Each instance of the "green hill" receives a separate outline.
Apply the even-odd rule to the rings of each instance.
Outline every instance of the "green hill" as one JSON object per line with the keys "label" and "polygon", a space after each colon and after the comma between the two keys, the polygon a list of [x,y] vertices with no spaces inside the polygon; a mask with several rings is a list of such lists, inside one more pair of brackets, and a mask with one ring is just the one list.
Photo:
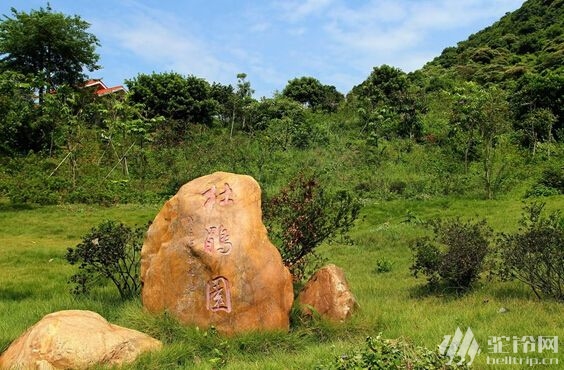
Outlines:
{"label": "green hill", "polygon": [[436,67],[443,73],[445,69],[457,77],[481,83],[501,83],[505,85],[527,73],[545,73],[549,71],[557,71],[562,73],[564,64],[564,0],[529,0],[524,3],[521,8],[504,16],[494,24],[472,35],[466,40],[458,43],[457,47],[449,47],[443,50],[442,54],[426,65],[422,70],[428,73],[436,73]]}

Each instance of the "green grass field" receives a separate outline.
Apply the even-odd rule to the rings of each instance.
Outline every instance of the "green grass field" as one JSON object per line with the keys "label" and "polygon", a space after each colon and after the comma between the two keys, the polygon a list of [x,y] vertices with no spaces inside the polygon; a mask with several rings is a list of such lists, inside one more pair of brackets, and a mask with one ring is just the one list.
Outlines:
{"label": "green grass field", "polygon": [[[360,219],[351,234],[353,245],[335,243],[321,246],[323,256],[344,269],[360,308],[349,322],[337,326],[322,322],[300,322],[296,314],[290,333],[249,334],[232,338],[223,338],[213,332],[182,327],[165,315],[154,317],[144,312],[139,299],[122,303],[117,292],[109,286],[96,290],[91,297],[78,299],[71,296],[67,282],[75,269],[64,260],[66,248],[75,246],[89,229],[106,219],[114,219],[133,226],[144,224],[156,215],[161,205],[122,205],[109,208],[95,206],[71,205],[40,207],[17,207],[0,204],[0,351],[4,349],[27,328],[50,312],[66,309],[88,309],[98,312],[111,322],[143,331],[160,339],[165,343],[164,351],[142,357],[132,368],[217,368],[223,366],[228,369],[307,369],[326,363],[352,349],[362,347],[365,336],[375,336],[380,332],[387,338],[405,337],[417,345],[436,348],[447,334],[453,335],[458,326],[464,331],[471,328],[481,349],[472,367],[478,369],[516,369],[519,365],[487,365],[488,338],[494,336],[557,336],[564,339],[564,304],[549,300],[539,301],[528,287],[520,284],[490,281],[484,276],[474,290],[461,297],[445,294],[430,294],[424,289],[425,279],[414,279],[409,270],[412,257],[409,248],[410,241],[426,231],[416,223],[404,222],[408,214],[422,220],[438,217],[486,218],[495,231],[511,231],[517,228],[522,205],[520,200],[500,200],[488,201],[445,198],[424,201],[408,200],[381,202],[367,201]],[[564,367],[564,356],[561,349],[559,354],[548,353],[510,354],[519,357],[555,357],[561,364],[541,368],[556,369]],[[564,195],[545,198],[547,211],[564,209]],[[376,272],[377,260],[388,261],[392,271],[381,273]]]}

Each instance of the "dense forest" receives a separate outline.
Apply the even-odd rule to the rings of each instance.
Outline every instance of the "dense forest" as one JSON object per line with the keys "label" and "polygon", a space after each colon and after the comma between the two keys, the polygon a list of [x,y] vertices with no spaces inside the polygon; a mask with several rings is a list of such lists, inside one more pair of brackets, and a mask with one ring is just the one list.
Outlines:
{"label": "dense forest", "polygon": [[156,202],[167,198],[188,180],[218,170],[249,174],[258,180],[269,195],[303,171],[311,174],[332,190],[345,189],[363,199],[428,198],[448,196],[478,198],[543,196],[564,193],[564,0],[527,0],[518,11],[508,13],[494,24],[450,48],[419,70],[408,74],[388,64],[372,68],[365,80],[346,94],[309,76],[296,77],[272,97],[253,99],[252,78],[240,72],[235,86],[211,82],[193,75],[184,76],[176,72],[141,74],[126,80],[127,92],[99,96],[84,86],[85,72],[98,70],[97,37],[88,32],[89,24],[78,16],[66,16],[48,7],[26,13],[14,10],[0,24],[0,197],[13,203],[99,203]]}

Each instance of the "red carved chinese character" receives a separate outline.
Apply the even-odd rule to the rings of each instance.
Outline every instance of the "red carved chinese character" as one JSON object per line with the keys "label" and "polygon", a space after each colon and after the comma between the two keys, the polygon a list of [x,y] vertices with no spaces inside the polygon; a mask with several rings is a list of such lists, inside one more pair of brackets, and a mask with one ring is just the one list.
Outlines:
{"label": "red carved chinese character", "polygon": [[219,237],[219,245],[216,250],[220,253],[225,255],[230,253],[230,252],[232,248],[232,244],[229,240],[229,236],[226,229],[221,224],[220,228]]}
{"label": "red carved chinese character", "polygon": [[220,276],[208,282],[206,286],[206,301],[208,310],[214,312],[222,310],[228,313],[232,312],[231,311],[231,300],[229,283],[227,279]]}
{"label": "red carved chinese character", "polygon": [[206,230],[208,234],[204,243],[204,247],[205,251],[209,253],[213,253],[215,250],[215,238],[217,234],[217,227],[212,226]]}
{"label": "red carved chinese character", "polygon": [[229,235],[226,228],[225,229],[222,224],[219,228],[214,226],[212,226],[206,229],[207,235],[204,243],[204,247],[205,251],[209,253],[213,253],[216,251],[223,255],[229,254],[232,248],[232,244],[229,239]]}
{"label": "red carved chinese character", "polygon": [[232,193],[233,193],[232,189],[228,183],[224,183],[224,190],[218,195],[220,195],[220,199],[219,204],[223,206],[231,204],[235,201],[232,199]]}
{"label": "red carved chinese character", "polygon": [[202,194],[206,199],[204,203],[204,207],[212,207],[216,200],[216,189],[215,185],[214,185],[203,193]]}

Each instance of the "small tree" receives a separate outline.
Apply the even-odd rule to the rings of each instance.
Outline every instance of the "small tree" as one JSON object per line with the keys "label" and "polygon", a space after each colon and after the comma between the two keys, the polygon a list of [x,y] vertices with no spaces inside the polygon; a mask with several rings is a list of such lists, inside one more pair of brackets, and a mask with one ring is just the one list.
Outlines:
{"label": "small tree", "polygon": [[295,178],[278,194],[267,201],[265,207],[265,220],[271,236],[278,245],[284,263],[290,270],[296,281],[306,279],[308,263],[312,262],[314,266],[309,267],[317,268],[321,260],[314,250],[322,243],[338,235],[345,236],[353,225],[360,212],[360,202],[347,192],[342,191],[334,194],[327,193],[319,181],[312,176],[310,177],[301,174]]}
{"label": "small tree", "polygon": [[375,138],[407,137],[411,139],[417,139],[421,137],[423,132],[423,127],[419,115],[427,110],[420,96],[419,88],[407,77],[409,76],[397,68],[383,65],[374,69],[366,80],[353,88],[346,100],[357,107],[365,128],[369,127],[370,144],[378,143]]}
{"label": "small tree", "polygon": [[67,261],[72,265],[78,264],[79,271],[71,277],[69,282],[75,284],[71,292],[75,294],[88,294],[92,287],[100,284],[103,280],[108,279],[115,285],[123,299],[131,298],[139,293],[141,285],[139,276],[140,262],[140,253],[143,241],[144,229],[140,228],[133,229],[123,224],[108,220],[91,230],[75,248],[68,248],[66,255]]}
{"label": "small tree", "polygon": [[516,279],[530,286],[536,296],[540,299],[543,295],[564,301],[564,218],[558,210],[545,217],[541,216],[545,203],[533,203],[524,207],[524,211],[521,221],[521,228],[515,234],[501,234],[497,246],[497,253],[499,257],[499,274],[503,280]]}
{"label": "small tree", "polygon": [[482,160],[483,170],[482,176],[484,183],[485,198],[490,199],[494,197],[495,192],[506,176],[506,164],[499,157],[501,136],[509,131],[509,106],[503,92],[495,87],[489,88],[483,88],[474,83],[467,83],[453,95],[451,123],[451,137],[453,142],[463,142],[465,170],[468,171],[471,154],[474,149]]}
{"label": "small tree", "polygon": [[237,87],[234,94],[232,101],[232,114],[231,121],[230,138],[233,138],[234,126],[237,118],[241,123],[241,128],[245,129],[247,124],[247,112],[249,107],[254,101],[252,97],[254,91],[251,87],[250,81],[246,80],[248,74],[244,73],[237,73]]}
{"label": "small tree", "polygon": [[553,141],[552,132],[552,128],[556,122],[556,117],[549,109],[541,108],[532,111],[524,117],[522,125],[523,138],[525,142],[532,150],[532,155],[535,156],[538,144],[542,142],[549,142]]}
{"label": "small tree", "polygon": [[493,231],[487,226],[486,221],[474,222],[470,221],[464,222],[458,219],[444,221],[436,220],[428,223],[434,234],[433,238],[425,237],[419,238],[413,243],[414,262],[410,269],[416,278],[420,272],[426,276],[431,287],[436,287],[439,283],[444,283],[446,287],[461,291],[469,289],[478,278],[482,270],[484,260],[489,250],[489,241]]}

